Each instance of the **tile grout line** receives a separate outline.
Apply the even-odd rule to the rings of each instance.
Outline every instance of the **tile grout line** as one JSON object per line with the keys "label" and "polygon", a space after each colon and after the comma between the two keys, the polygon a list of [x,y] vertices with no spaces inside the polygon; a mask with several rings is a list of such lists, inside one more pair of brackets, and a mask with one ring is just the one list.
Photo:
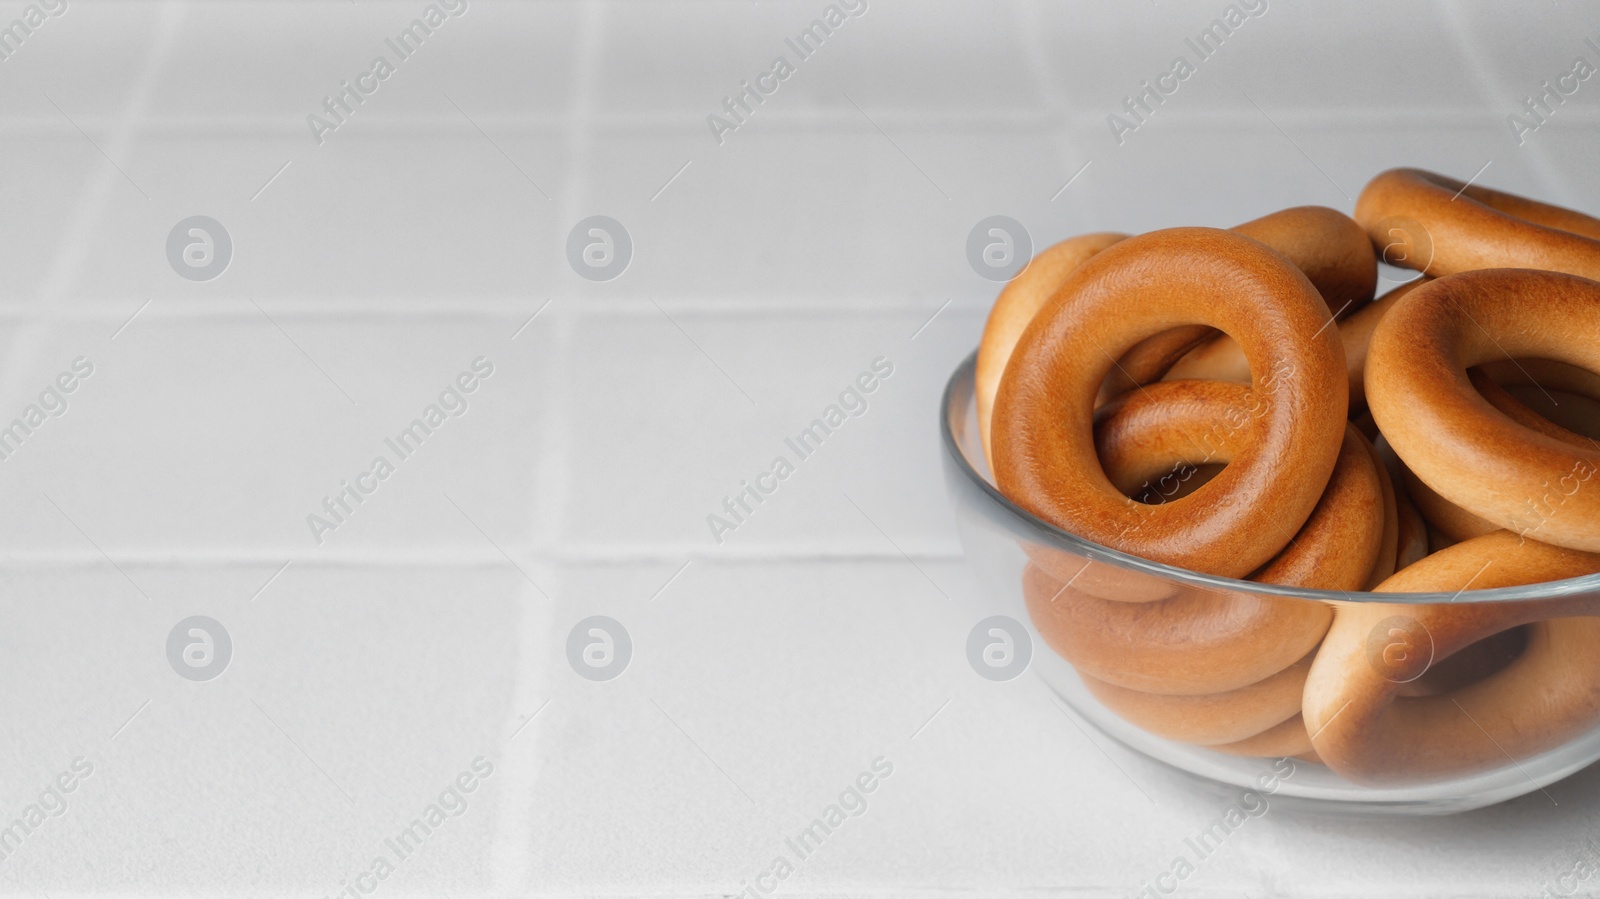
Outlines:
{"label": "tile grout line", "polygon": [[[103,218],[113,190],[125,184],[126,175],[113,159],[128,156],[131,138],[149,104],[154,85],[167,60],[183,18],[184,9],[169,0],[161,5],[156,15],[155,34],[148,46],[140,71],[119,114],[112,118],[112,134],[101,153],[108,157],[87,180],[43,280],[33,292],[46,309],[51,309],[58,299],[69,294],[83,266],[83,255],[90,244],[88,237]],[[0,395],[15,395],[26,390],[21,379],[37,365],[43,347],[49,345],[57,323],[52,317],[24,321],[18,333],[12,337],[0,382]]]}
{"label": "tile grout line", "polygon": [[[846,297],[835,294],[797,294],[786,300],[753,302],[743,296],[716,296],[696,291],[678,296],[620,296],[616,298],[584,298],[579,303],[557,293],[529,331],[558,322],[604,322],[613,318],[661,318],[662,309],[673,318],[730,322],[836,322],[841,319],[923,323],[928,317],[928,298],[937,294],[921,292],[898,294],[878,290]],[[498,301],[390,302],[292,301],[275,303],[271,316],[280,322],[309,323],[313,326],[416,326],[433,321],[461,325],[474,322],[528,324],[530,301],[525,296]],[[0,326],[92,326],[114,333],[134,316],[147,325],[190,326],[214,323],[219,326],[248,326],[262,318],[244,298],[224,298],[216,305],[171,302],[144,310],[151,299],[130,296],[71,307],[6,306],[0,301]],[[940,315],[980,317],[990,309],[988,296],[953,296]]]}
{"label": "tile grout line", "polygon": [[[382,551],[355,550],[310,556],[297,553],[294,547],[280,547],[253,552],[221,550],[205,551],[182,551],[141,549],[108,553],[119,563],[143,569],[165,567],[193,570],[220,568],[283,568],[286,555],[299,569],[386,566],[506,568],[507,560],[492,548],[405,547]],[[906,557],[931,562],[959,562],[966,557],[957,547],[944,550],[916,549],[905,554],[847,548],[812,547],[731,551],[725,548],[712,555],[683,545],[622,547],[604,551],[579,551],[543,550],[509,544],[507,551],[515,558],[558,566],[659,565],[686,559],[712,565],[724,562],[738,564],[776,561],[802,563],[904,562]],[[37,571],[99,567],[106,557],[83,550],[60,550],[44,552],[18,552],[0,555],[0,571]]]}
{"label": "tile grout line", "polygon": [[[554,306],[547,314],[552,317],[585,318],[616,316],[660,317],[653,300],[669,312],[696,315],[835,317],[854,314],[867,317],[908,312],[926,318],[929,298],[939,299],[937,292],[896,294],[884,290],[845,296],[833,294],[793,294],[785,299],[750,303],[746,295],[718,296],[695,290],[675,299],[670,295],[584,298],[581,305]],[[440,318],[458,321],[474,318],[491,318],[527,321],[529,305],[526,296],[499,301],[381,301],[346,303],[336,300],[302,300],[274,301],[273,318],[284,320],[336,321],[346,319],[363,324],[374,320],[400,322]],[[0,306],[0,323],[73,322],[120,325],[128,320],[140,297],[85,301],[83,305],[65,307]],[[248,297],[222,297],[218,302],[169,304],[141,315],[142,320],[249,322],[259,318],[259,314],[227,301],[248,301]],[[988,297],[978,294],[952,303],[952,313],[987,314]],[[571,299],[558,295],[553,299]]]}
{"label": "tile grout line", "polygon": [[[1073,124],[1098,130],[1104,127],[1104,113],[1077,112],[1066,102],[1044,98],[1047,105],[996,110],[978,107],[953,111],[922,107],[894,106],[874,111],[874,118],[904,128],[945,127],[962,122],[981,127],[999,124]],[[1355,124],[1375,125],[1390,122],[1465,125],[1483,121],[1483,108],[1463,106],[1455,108],[1395,108],[1384,110],[1338,107],[1285,111],[1280,119],[1296,126],[1340,128]],[[251,131],[274,137],[304,124],[297,115],[178,116],[159,113],[143,121],[142,132],[160,137],[205,135],[252,136]],[[386,139],[398,133],[447,135],[464,139],[481,139],[476,130],[460,121],[460,116],[434,113],[399,113],[369,124],[366,135],[350,137],[351,141]],[[585,118],[597,133],[681,125],[705,114],[699,107],[592,114]],[[479,112],[472,117],[481,125],[493,126],[497,133],[561,135],[572,119],[569,112]],[[869,129],[848,106],[770,111],[769,121],[782,128],[830,124],[855,133]],[[17,135],[73,137],[78,132],[45,116],[0,115],[0,128]],[[1199,106],[1171,112],[1171,119],[1232,125],[1258,118],[1251,109]],[[1600,110],[1573,108],[1568,119],[1590,125],[1600,118]],[[76,117],[78,123],[99,129],[111,115],[91,114]]]}
{"label": "tile grout line", "polygon": [[[577,50],[573,56],[573,93],[565,114],[566,184],[551,184],[559,213],[555,227],[558,236],[582,215],[578,205],[587,192],[595,84],[598,77],[603,33],[602,8],[595,4],[585,4],[580,14]],[[512,766],[511,799],[502,805],[501,825],[489,855],[491,883],[505,892],[522,892],[534,880],[527,846],[536,843],[531,817],[523,811],[533,806],[543,767],[540,760]],[[541,414],[545,444],[532,479],[535,495],[528,498],[537,511],[531,525],[536,542],[542,535],[552,542],[566,516],[571,485],[563,475],[571,461],[571,449],[564,423],[569,410],[566,391],[556,390]],[[554,698],[553,653],[527,653],[518,666],[514,715],[529,704]],[[523,645],[536,646],[552,641],[558,630],[554,602],[522,604],[520,626]],[[535,326],[553,328],[554,352],[537,354],[532,362],[547,378],[566,361],[572,338],[572,316],[562,315],[557,302],[553,316]],[[535,733],[532,753],[525,749],[522,758],[541,760],[537,748],[541,742]],[[561,719],[547,717],[545,727]],[[557,596],[562,594],[557,576]]]}

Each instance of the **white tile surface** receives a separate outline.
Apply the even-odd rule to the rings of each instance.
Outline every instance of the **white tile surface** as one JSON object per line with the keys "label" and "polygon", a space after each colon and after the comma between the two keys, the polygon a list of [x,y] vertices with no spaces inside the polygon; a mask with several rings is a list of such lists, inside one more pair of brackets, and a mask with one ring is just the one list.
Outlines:
{"label": "white tile surface", "polygon": [[[0,891],[18,895],[333,895],[480,753],[497,767],[470,804],[382,883],[382,895],[736,894],[875,757],[895,765],[862,813],[804,863],[783,891],[803,895],[1134,895],[1230,798],[1088,736],[1029,680],[993,685],[970,675],[960,646],[983,589],[961,558],[939,471],[935,410],[947,374],[971,350],[996,287],[967,266],[965,235],[985,215],[1017,217],[1040,246],[1080,231],[1233,224],[1286,205],[1321,203],[1347,210],[1366,177],[1391,164],[1423,165],[1483,182],[1595,210],[1592,153],[1600,119],[1585,92],[1517,148],[1504,116],[1600,32],[1593,10],[1565,3],[1520,12],[1481,3],[1311,8],[1271,2],[1119,148],[1105,118],[1227,4],[919,3],[871,0],[719,147],[704,118],[826,7],[825,2],[470,2],[320,147],[304,118],[427,5],[422,2],[69,3],[0,67],[0,424],[80,355],[97,370],[0,471],[4,681],[0,712],[0,824],[81,754],[96,765],[69,805],[0,865]],[[1279,808],[1231,839],[1183,889],[1191,895],[1536,895],[1600,828],[1593,769],[1529,797],[1455,818],[1400,822],[1325,820]],[[497,373],[320,546],[305,517],[480,354]],[[747,522],[718,544],[705,519],[880,355],[895,373]],[[193,613],[222,620],[236,642],[228,673],[207,685],[178,679],[164,657],[167,631]],[[178,279],[163,254],[173,223],[200,212],[223,220],[237,247],[227,273],[210,283]],[[565,659],[568,630],[596,613],[623,621],[635,643],[629,670],[604,685],[577,678]],[[637,249],[622,278],[591,283],[567,265],[567,232],[597,212],[624,222]]]}
{"label": "white tile surface", "polygon": [[[905,455],[898,434],[919,433],[934,447],[939,374],[964,356],[976,313],[948,308],[912,341],[911,337],[939,307],[926,308],[888,313],[787,313],[756,316],[653,307],[627,315],[587,315],[576,321],[566,339],[560,368],[571,376],[559,430],[571,458],[562,513],[562,541],[575,549],[616,552],[661,550],[680,555],[882,552],[871,523],[851,508],[847,495],[879,512],[873,517],[909,551],[951,553],[956,549],[940,489],[938,458],[931,450]],[[865,406],[803,457],[789,444],[876,363],[893,371],[864,396]],[[729,516],[722,502],[759,474],[773,470],[777,457],[790,461],[796,470],[723,541],[714,539],[707,515]],[[610,347],[632,346],[631,365],[619,367]]]}

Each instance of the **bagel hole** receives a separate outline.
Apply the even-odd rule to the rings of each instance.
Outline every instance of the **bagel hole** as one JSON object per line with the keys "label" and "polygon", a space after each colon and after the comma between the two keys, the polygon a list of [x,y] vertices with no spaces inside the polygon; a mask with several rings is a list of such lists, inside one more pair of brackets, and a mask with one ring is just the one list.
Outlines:
{"label": "bagel hole", "polygon": [[1191,495],[1215,477],[1225,468],[1226,464],[1208,463],[1194,466],[1184,462],[1159,478],[1152,478],[1136,493],[1130,497],[1138,502],[1149,505],[1159,505]]}
{"label": "bagel hole", "polygon": [[1489,678],[1503,670],[1519,658],[1526,649],[1529,635],[1529,625],[1521,625],[1486,637],[1463,648],[1445,659],[1434,662],[1422,676],[1404,685],[1397,691],[1397,695],[1405,697],[1434,696],[1454,692]]}
{"label": "bagel hole", "polygon": [[1563,428],[1591,439],[1600,439],[1600,403],[1587,397],[1559,390],[1546,390],[1533,385],[1515,385],[1504,388],[1513,396],[1540,416]]}
{"label": "bagel hole", "polygon": [[1520,359],[1504,358],[1484,362],[1472,369],[1475,373],[1484,375],[1537,415],[1562,428],[1592,440],[1600,439],[1600,374],[1559,360],[1529,357]]}

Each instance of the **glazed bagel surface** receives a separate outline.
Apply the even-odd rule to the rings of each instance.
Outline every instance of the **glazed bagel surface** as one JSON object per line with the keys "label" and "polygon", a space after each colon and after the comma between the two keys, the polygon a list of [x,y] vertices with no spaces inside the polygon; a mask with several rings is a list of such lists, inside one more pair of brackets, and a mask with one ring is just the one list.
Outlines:
{"label": "glazed bagel surface", "polygon": [[[1318,502],[1337,459],[1345,426],[1347,379],[1342,352],[1325,303],[1301,271],[1258,241],[1222,230],[1180,227],[1122,240],[1079,266],[1029,325],[1016,346],[997,395],[992,430],[995,478],[1000,489],[1030,513],[1087,539],[1160,562],[1237,578],[1255,570],[1283,549],[1282,522],[1303,523]],[[1119,357],[1144,338],[1188,324],[1202,324],[1235,336],[1252,365],[1254,394],[1260,399],[1252,443],[1214,479],[1194,494],[1158,507],[1139,503],[1122,494],[1105,476],[1094,450],[1093,417],[1100,385]]]}
{"label": "glazed bagel surface", "polygon": [[[1600,599],[1580,596],[1562,600],[1497,603],[1470,602],[1415,605],[1376,602],[1342,603],[1311,668],[1305,688],[1304,716],[1320,759],[1343,776],[1361,783],[1421,782],[1471,772],[1550,749],[1593,727],[1600,718],[1600,618],[1588,617],[1600,613]],[[1440,551],[1404,569],[1378,587],[1379,593],[1443,592],[1516,586],[1600,573],[1600,555],[1556,547],[1499,531]],[[1530,625],[1526,647],[1508,667],[1459,688],[1427,696],[1402,696],[1402,690],[1444,659],[1476,643],[1521,625]]]}
{"label": "glazed bagel surface", "polygon": [[1365,186],[1357,202],[1354,217],[1368,232],[1386,262],[1418,270],[1435,277],[1488,268],[1525,268],[1567,273],[1588,278],[1600,278],[1600,220],[1575,211],[1413,168],[1396,168],[1378,175]]}
{"label": "glazed bagel surface", "polygon": [[[1497,409],[1472,386],[1467,370],[1486,361],[1525,357],[1550,358],[1591,371],[1600,371],[1600,342],[1584,336],[1600,334],[1600,283],[1564,274],[1515,269],[1472,271],[1436,280],[1414,290],[1392,308],[1375,331],[1366,374],[1368,400],[1383,434],[1415,477],[1441,498],[1495,527],[1535,535],[1538,539],[1577,549],[1600,552],[1600,485],[1593,482],[1600,469],[1600,444],[1585,439],[1582,446],[1519,422]],[[1431,519],[1425,491],[1414,492]]]}

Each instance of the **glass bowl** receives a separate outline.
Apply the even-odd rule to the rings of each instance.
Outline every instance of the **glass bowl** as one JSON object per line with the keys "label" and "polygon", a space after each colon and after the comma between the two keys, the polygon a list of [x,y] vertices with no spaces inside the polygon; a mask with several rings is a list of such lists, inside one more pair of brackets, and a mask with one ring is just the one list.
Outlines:
{"label": "glass bowl", "polygon": [[[979,438],[974,388],[976,352],[954,370],[940,408],[946,478],[963,545],[984,593],[967,601],[979,626],[1020,627],[1027,637],[1028,665],[1069,707],[1101,733],[1146,756],[1210,781],[1252,790],[1275,788],[1273,799],[1333,812],[1439,814],[1481,807],[1535,791],[1600,759],[1600,708],[1571,728],[1560,743],[1516,759],[1502,751],[1499,758],[1446,774],[1385,772],[1360,784],[1336,773],[1312,756],[1299,754],[1288,764],[1278,755],[1242,756],[1187,742],[1147,709],[1122,704],[1118,690],[1107,691],[1101,678],[1118,666],[1117,655],[1097,649],[1086,665],[1082,652],[1093,636],[1072,631],[1075,615],[1054,616],[1052,602],[1114,601],[1123,607],[1153,598],[1178,596],[1195,603],[1267,602],[1289,611],[1310,611],[1303,604],[1323,604],[1352,615],[1364,603],[1403,604],[1407,607],[1444,603],[1580,604],[1600,598],[1600,574],[1556,582],[1452,594],[1344,592],[1273,586],[1203,574],[1138,558],[1086,540],[1055,527],[1010,502],[994,485]],[[1498,641],[1498,651],[1513,661],[1520,650],[1511,631],[1476,644],[1473,649]],[[1446,671],[1449,660],[1430,658],[1419,667],[1411,665],[1404,679],[1417,680],[1419,671]],[[1380,645],[1372,662],[1381,666],[1394,661]],[[1412,695],[1427,695],[1422,679]],[[1184,646],[1166,645],[1165,651],[1183,653]],[[1129,717],[1114,711],[1107,702],[1116,702]],[[1289,661],[1305,647],[1287,649]],[[1064,585],[1055,596],[1043,596],[1058,584]],[[1100,677],[1079,674],[1084,666]]]}

